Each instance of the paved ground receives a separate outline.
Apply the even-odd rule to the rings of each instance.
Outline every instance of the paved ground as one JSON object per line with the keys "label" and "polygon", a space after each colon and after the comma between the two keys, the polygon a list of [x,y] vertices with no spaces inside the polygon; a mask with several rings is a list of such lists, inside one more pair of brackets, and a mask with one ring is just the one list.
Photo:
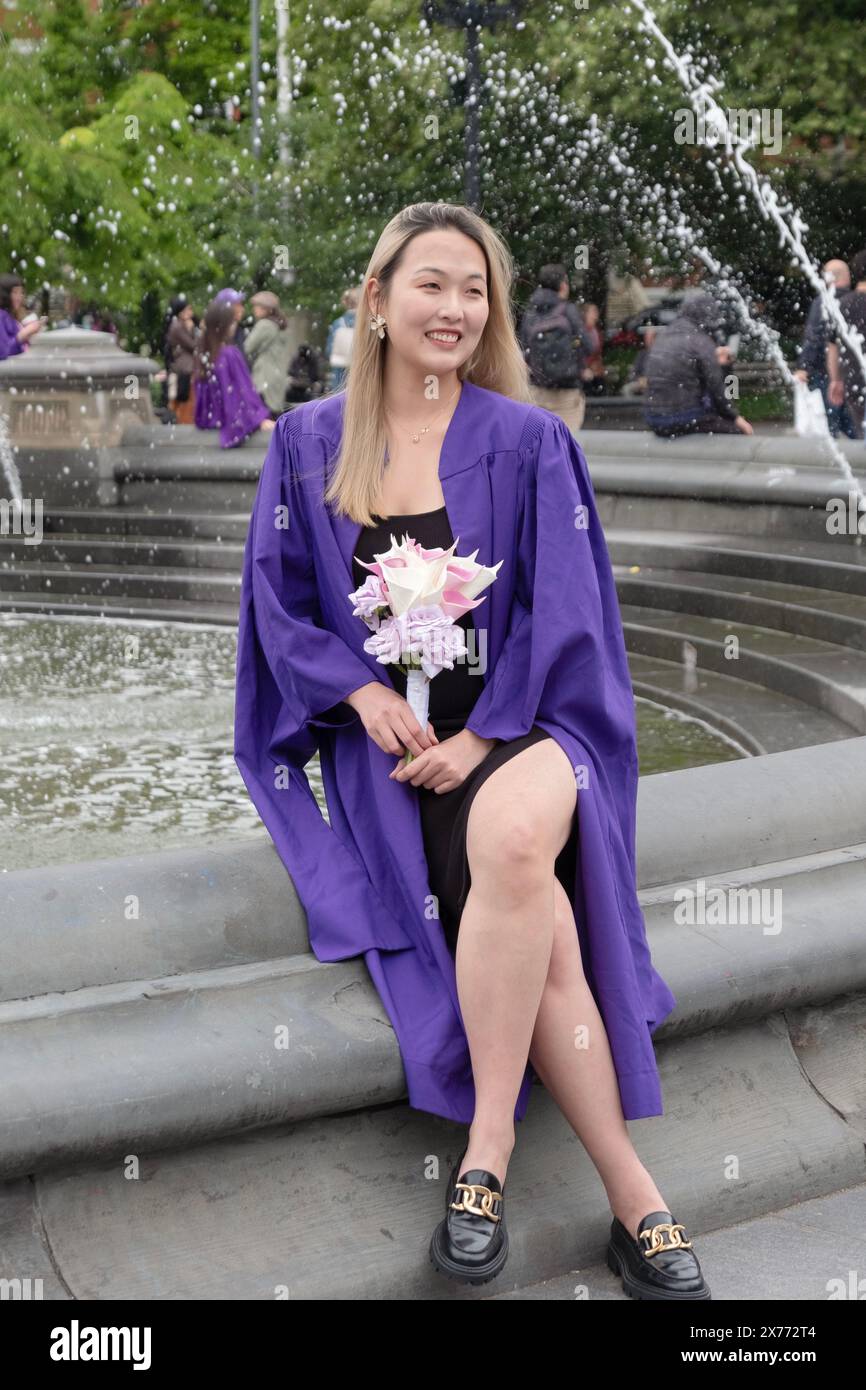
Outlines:
{"label": "paved ground", "polygon": [[[827,1197],[793,1205],[772,1214],[711,1232],[694,1239],[694,1248],[715,1301],[828,1301],[866,1298],[866,1183]],[[619,1281],[604,1264],[574,1270],[568,1275],[498,1295],[489,1295],[487,1300],[628,1300]]]}

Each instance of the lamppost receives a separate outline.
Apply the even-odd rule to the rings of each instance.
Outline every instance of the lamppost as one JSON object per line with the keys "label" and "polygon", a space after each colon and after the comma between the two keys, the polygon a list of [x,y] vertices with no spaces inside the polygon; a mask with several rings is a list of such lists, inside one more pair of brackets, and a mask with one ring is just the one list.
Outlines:
{"label": "lamppost", "polygon": [[484,0],[422,0],[422,13],[428,24],[440,23],[448,27],[465,29],[467,78],[463,101],[465,114],[464,123],[465,156],[464,167],[464,202],[478,212],[480,201],[479,149],[480,141],[480,92],[479,35],[482,28],[494,29],[497,23],[519,18],[526,0],[510,0],[506,3],[488,3]]}

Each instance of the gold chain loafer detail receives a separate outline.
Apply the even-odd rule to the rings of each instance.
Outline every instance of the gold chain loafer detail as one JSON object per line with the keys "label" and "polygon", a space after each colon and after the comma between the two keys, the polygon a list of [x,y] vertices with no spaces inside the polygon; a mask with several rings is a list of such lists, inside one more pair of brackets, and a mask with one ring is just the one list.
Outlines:
{"label": "gold chain loafer detail", "polygon": [[503,1186],[491,1171],[478,1169],[461,1172],[459,1163],[452,1169],[446,1193],[446,1215],[433,1232],[429,1250],[431,1262],[439,1272],[456,1281],[476,1285],[488,1282],[501,1272],[508,1254],[508,1237],[504,1216]]}
{"label": "gold chain loafer detail", "polygon": [[[501,1215],[496,1213],[493,1209],[494,1202],[501,1204],[503,1200],[501,1192],[494,1192],[490,1187],[477,1183],[471,1184],[459,1182],[454,1186],[457,1192],[466,1192],[472,1195],[450,1203],[450,1209],[454,1210],[477,1213],[497,1222],[501,1220]],[[483,1193],[480,1206],[476,1204],[476,1197],[478,1193]]]}
{"label": "gold chain loafer detail", "polygon": [[[639,1233],[641,1239],[649,1242],[644,1249],[644,1253],[648,1258],[664,1250],[670,1250],[684,1248],[692,1248],[691,1242],[682,1238],[679,1233],[685,1233],[685,1226],[678,1223],[667,1223],[655,1224],[649,1231],[643,1229]],[[667,1231],[668,1235],[664,1237],[661,1233]]]}
{"label": "gold chain loafer detail", "polygon": [[684,1225],[675,1221],[668,1211],[654,1211],[644,1217],[638,1228],[636,1241],[617,1217],[613,1218],[607,1253],[607,1263],[612,1272],[621,1276],[623,1290],[632,1298],[644,1300],[706,1300],[712,1297]]}

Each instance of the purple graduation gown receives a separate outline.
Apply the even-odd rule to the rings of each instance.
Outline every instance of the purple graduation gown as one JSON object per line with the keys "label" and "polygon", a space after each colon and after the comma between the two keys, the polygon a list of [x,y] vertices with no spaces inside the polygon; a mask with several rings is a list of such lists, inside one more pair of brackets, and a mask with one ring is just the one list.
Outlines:
{"label": "purple graduation gown", "polygon": [[17,336],[22,326],[14,316],[4,309],[0,311],[0,360],[22,353],[28,345],[19,341]]}
{"label": "purple graduation gown", "polygon": [[[396,760],[378,747],[344,697],[372,679],[391,686],[388,668],[362,649],[370,629],[351,612],[352,562],[361,527],[323,504],[325,473],[341,437],[343,393],[299,406],[279,419],[261,473],[245,548],[236,670],[235,756],[239,771],[305,906],[311,949],[325,963],[362,954],[400,1043],[410,1106],[467,1124],[473,1119],[475,1083],[457,995],[455,968],[430,892],[416,788],[387,777]],[[471,611],[476,633],[487,627],[487,661],[483,687],[467,725],[485,739],[516,740],[536,723],[560,743],[578,778],[579,850],[573,902],[585,973],[608,1032],[626,1120],[664,1113],[652,1034],[677,1001],[652,964],[636,888],[635,835],[638,772],[634,702],[613,575],[584,455],[565,424],[553,413],[465,381],[441,449],[439,475],[457,551],[489,566],[504,561],[482,604]],[[330,825],[320,810],[303,769],[318,747]],[[524,1118],[534,1070],[528,1061],[514,1113]]]}
{"label": "purple graduation gown", "polygon": [[259,428],[263,420],[271,418],[270,411],[254,388],[247,363],[240,350],[232,344],[226,344],[218,354],[214,367],[215,376],[210,376],[196,383],[195,424],[200,429],[220,428],[219,441],[222,448],[234,447]]}

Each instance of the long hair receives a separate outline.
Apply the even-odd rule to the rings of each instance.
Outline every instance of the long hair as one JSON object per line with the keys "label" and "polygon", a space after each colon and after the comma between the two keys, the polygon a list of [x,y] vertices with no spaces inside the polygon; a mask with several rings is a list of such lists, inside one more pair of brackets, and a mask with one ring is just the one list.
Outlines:
{"label": "long hair", "polygon": [[19,276],[13,273],[4,273],[0,275],[0,309],[5,310],[14,317],[16,316],[12,308],[11,291],[17,286],[23,286],[23,282]]}
{"label": "long hair", "polygon": [[162,338],[162,354],[167,370],[171,367],[170,359],[172,355],[172,347],[169,341],[169,331],[174,320],[186,306],[188,302],[187,297],[181,292],[171,300],[167,311],[163,319],[161,332]]}
{"label": "long hair", "polygon": [[203,327],[200,339],[196,346],[194,357],[193,380],[198,382],[213,374],[213,370],[220,353],[229,340],[231,329],[235,321],[234,304],[221,301],[213,300],[207,307],[203,317]]}
{"label": "long hair", "polygon": [[373,251],[364,276],[355,323],[351,358],[344,380],[345,395],[342,437],[324,500],[334,504],[334,510],[365,526],[374,524],[374,508],[383,476],[386,439],[383,392],[385,356],[391,349],[387,340],[370,331],[367,284],[374,275],[381,285],[381,310],[385,315],[390,285],[411,239],[430,230],[456,229],[472,238],[482,248],[487,266],[489,315],[473,354],[458,370],[458,378],[520,401],[532,401],[527,365],[515,333],[511,296],[514,273],[513,259],[505,243],[487,222],[465,205],[425,202],[405,207],[386,224]]}

